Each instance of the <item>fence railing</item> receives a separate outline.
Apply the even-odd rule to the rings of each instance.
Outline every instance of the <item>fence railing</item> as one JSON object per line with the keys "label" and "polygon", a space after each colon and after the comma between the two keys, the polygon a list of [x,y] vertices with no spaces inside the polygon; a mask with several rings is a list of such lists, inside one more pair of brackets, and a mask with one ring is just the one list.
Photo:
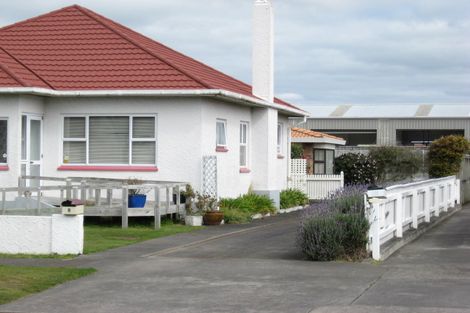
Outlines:
{"label": "fence railing", "polygon": [[331,193],[339,189],[344,187],[344,173],[342,171],[339,175],[307,175],[306,180],[306,186],[307,194],[309,198],[315,200],[327,198]]}
{"label": "fence railing", "polygon": [[[161,215],[172,213],[184,214],[184,208],[180,200],[181,191],[185,189],[186,183],[178,182],[154,181],[139,181],[139,185],[129,185],[127,180],[97,178],[91,177],[74,177],[66,178],[31,176],[23,176],[19,178],[18,187],[0,188],[0,215],[18,214],[35,215],[51,214],[60,212],[58,206],[63,200],[80,199],[85,205],[85,215],[90,212],[95,216],[122,216],[122,228],[127,228],[129,215],[134,216],[155,216],[155,229],[160,228]],[[147,201],[151,208],[135,209],[129,210],[128,203],[129,190],[146,190],[154,201]],[[17,197],[11,203],[20,204],[20,208],[7,206],[7,201],[12,195]],[[47,206],[47,202],[56,204]],[[175,193],[175,201],[171,198]],[[48,186],[46,183],[54,184]]]}
{"label": "fence railing", "polygon": [[432,215],[438,217],[441,212],[446,212],[457,204],[460,204],[460,182],[455,176],[445,177],[446,178],[432,179],[413,183],[391,186],[384,189],[379,197],[375,198],[371,197],[372,192],[369,192],[365,199],[369,217],[370,224],[369,237],[369,249],[372,253],[373,259],[381,260],[381,246],[394,238],[402,238],[405,231],[411,229],[418,229],[421,223],[430,223]]}
{"label": "fence railing", "polygon": [[338,175],[307,175],[307,159],[290,159],[290,175],[288,181],[288,187],[291,188],[300,190],[307,194],[310,200],[318,200],[326,198],[333,192],[343,187],[344,187],[344,173],[342,172]]}

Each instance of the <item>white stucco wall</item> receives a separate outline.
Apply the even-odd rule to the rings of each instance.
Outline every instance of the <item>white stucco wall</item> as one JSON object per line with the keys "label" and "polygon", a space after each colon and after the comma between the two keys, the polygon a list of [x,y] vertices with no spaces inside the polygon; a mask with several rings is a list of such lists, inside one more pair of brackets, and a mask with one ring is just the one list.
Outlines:
{"label": "white stucco wall", "polygon": [[0,216],[0,253],[17,254],[17,253],[32,254],[83,254],[84,233],[83,228],[83,215],[73,216],[53,215],[51,216]]}
{"label": "white stucco wall", "polygon": [[[253,170],[251,161],[252,157],[251,141],[253,135],[251,131],[251,108],[247,106],[239,106],[211,100],[207,100],[203,105],[202,116],[202,155],[216,155],[218,163],[218,192],[221,197],[236,197],[247,192],[252,181],[252,173],[240,173],[240,168],[239,164],[240,158],[240,122],[247,122],[249,126],[249,132],[248,165],[248,169]],[[216,123],[217,119],[222,119],[227,121],[227,146],[228,152],[216,152]]]}
{"label": "white stucco wall", "polygon": [[[278,116],[276,109],[254,108],[209,98],[114,97],[102,98],[53,98],[31,96],[11,97],[0,96],[1,117],[8,117],[8,139],[9,171],[0,172],[0,186],[15,186],[20,172],[21,144],[21,115],[26,113],[43,115],[43,162],[41,175],[59,177],[81,176],[119,178],[137,178],[153,180],[189,182],[199,191],[202,183],[202,155],[216,155],[218,159],[218,167],[219,197],[234,197],[246,193],[251,185],[267,190],[280,190],[285,188],[287,179],[287,130],[288,124],[286,116]],[[63,161],[62,150],[63,115],[86,115],[88,114],[117,115],[140,114],[157,114],[157,162],[158,172],[65,171],[57,170]],[[241,121],[249,123],[248,167],[251,173],[240,173],[239,160],[239,129]],[[224,153],[216,152],[216,122],[218,118],[227,120],[227,141],[229,151]],[[284,159],[277,159],[276,143],[277,121],[283,122],[283,149]]]}

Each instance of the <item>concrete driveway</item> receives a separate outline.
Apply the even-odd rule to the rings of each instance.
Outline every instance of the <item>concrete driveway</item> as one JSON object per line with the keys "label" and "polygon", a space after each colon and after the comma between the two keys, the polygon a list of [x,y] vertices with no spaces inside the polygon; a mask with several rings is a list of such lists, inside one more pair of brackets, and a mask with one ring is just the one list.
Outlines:
{"label": "concrete driveway", "polygon": [[248,225],[229,225],[207,229],[190,234],[180,234],[69,261],[53,260],[17,261],[0,261],[26,264],[94,267],[98,269],[98,273],[0,307],[0,312],[132,312],[366,312],[470,312],[470,209],[465,209],[402,250],[382,264],[329,262],[321,263],[304,261],[294,245],[298,216],[294,214],[274,217]]}

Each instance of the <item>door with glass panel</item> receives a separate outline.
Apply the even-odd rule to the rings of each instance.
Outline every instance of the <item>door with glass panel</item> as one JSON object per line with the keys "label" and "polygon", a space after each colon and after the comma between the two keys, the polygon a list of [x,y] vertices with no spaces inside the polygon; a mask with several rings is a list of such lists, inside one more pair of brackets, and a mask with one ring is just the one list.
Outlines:
{"label": "door with glass panel", "polygon": [[[21,174],[29,176],[41,176],[42,158],[42,117],[35,115],[22,115],[21,132],[22,143],[21,150],[22,161],[21,162]],[[30,184],[35,184],[38,182],[33,182]]]}

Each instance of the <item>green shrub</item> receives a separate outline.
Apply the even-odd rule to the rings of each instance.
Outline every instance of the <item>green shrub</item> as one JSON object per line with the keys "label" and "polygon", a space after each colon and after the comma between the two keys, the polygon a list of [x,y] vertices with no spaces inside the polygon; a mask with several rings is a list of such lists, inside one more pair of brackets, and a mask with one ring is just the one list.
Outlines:
{"label": "green shrub", "polygon": [[344,250],[344,257],[350,259],[357,259],[362,257],[365,253],[366,247],[368,240],[368,232],[370,225],[367,219],[364,214],[352,213],[348,214],[342,214],[336,216],[336,220],[341,224],[342,232],[341,244]]}
{"label": "green shrub", "polygon": [[375,162],[377,166],[377,181],[382,183],[385,182],[390,182],[403,180],[412,177],[422,170],[423,166],[423,159],[422,154],[418,151],[403,147],[382,146],[382,147],[371,148],[369,155]]}
{"label": "green shrub", "polygon": [[317,261],[329,261],[337,259],[339,256],[344,254],[344,249],[342,245],[343,231],[341,227],[338,227],[337,220],[334,216],[325,215],[306,220],[301,224],[299,245],[303,253],[311,259]]}
{"label": "green shrub", "polygon": [[303,253],[313,260],[325,261],[340,259],[358,260],[366,256],[366,245],[368,241],[368,231],[370,226],[365,213],[364,194],[367,189],[365,185],[349,185],[344,188],[336,192],[326,199],[312,204],[304,210],[299,228],[297,242]]}
{"label": "green shrub", "polygon": [[347,153],[340,156],[335,159],[334,172],[337,174],[344,171],[344,179],[346,185],[355,184],[373,184],[376,180],[377,166],[374,160],[369,156],[361,154],[351,153]]}
{"label": "green shrub", "polygon": [[301,191],[297,189],[289,189],[281,191],[280,196],[280,205],[281,209],[285,209],[290,208],[297,206],[302,206],[307,204],[309,200],[307,195]]}
{"label": "green shrub", "polygon": [[299,159],[303,157],[303,149],[302,144],[297,143],[293,143],[291,146],[291,159]]}
{"label": "green shrub", "polygon": [[[268,197],[263,195],[258,195],[253,193],[249,193],[244,195],[237,198],[229,198],[221,199],[219,203],[221,210],[224,211],[224,218],[227,223],[230,223],[230,217],[234,221],[238,220],[237,224],[245,221],[248,216],[251,221],[251,216],[260,213],[260,214],[275,213],[276,209],[272,200]],[[225,212],[228,212],[229,215],[228,220],[225,216]]]}
{"label": "green shrub", "polygon": [[465,154],[470,150],[470,143],[464,137],[460,136],[450,135],[434,141],[431,145],[429,153],[429,175],[434,178],[450,176],[458,174],[460,171],[461,163]]}
{"label": "green shrub", "polygon": [[228,224],[240,224],[249,223],[252,219],[252,214],[249,212],[238,209],[222,208],[221,209],[221,210],[224,214],[224,222]]}

